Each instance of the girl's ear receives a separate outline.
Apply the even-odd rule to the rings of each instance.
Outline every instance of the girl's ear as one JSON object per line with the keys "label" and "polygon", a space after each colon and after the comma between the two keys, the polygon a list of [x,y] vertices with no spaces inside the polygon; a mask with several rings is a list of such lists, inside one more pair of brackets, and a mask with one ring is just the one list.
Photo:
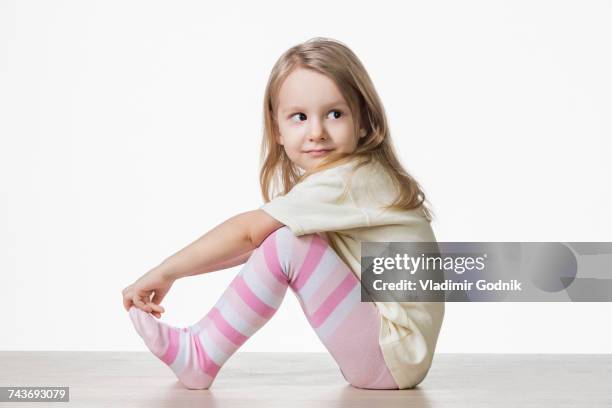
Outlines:
{"label": "girl's ear", "polygon": [[367,133],[366,129],[362,128],[360,130],[360,136],[358,137],[362,138],[366,136],[367,134]]}
{"label": "girl's ear", "polygon": [[274,137],[274,138],[277,144],[282,145],[283,145],[283,141],[281,133],[280,135],[279,125],[277,121],[276,117],[273,116],[272,118],[274,130],[273,129]]}
{"label": "girl's ear", "polygon": [[282,135],[278,132],[277,134],[276,132],[275,139],[277,144],[282,145],[283,145],[284,142],[283,141]]}

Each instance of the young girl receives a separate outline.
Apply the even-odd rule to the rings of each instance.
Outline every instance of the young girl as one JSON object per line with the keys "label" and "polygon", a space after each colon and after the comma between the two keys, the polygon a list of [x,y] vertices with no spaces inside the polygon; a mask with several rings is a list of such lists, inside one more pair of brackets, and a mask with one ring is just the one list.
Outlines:
{"label": "young girl", "polygon": [[[137,331],[153,354],[166,363],[188,389],[208,389],[222,366],[241,345],[271,318],[280,306],[288,286],[295,293],[309,322],[338,365],[346,381],[355,387],[373,389],[403,389],[413,387],[422,381],[430,368],[444,313],[444,302],[360,302],[360,242],[365,241],[436,241],[431,228],[431,212],[425,205],[425,197],[419,185],[403,168],[394,151],[383,106],[365,69],[351,50],[336,40],[315,38],[286,50],[273,67],[265,92],[264,103],[264,129],[260,181],[265,204],[258,209],[236,215],[213,229],[193,243],[167,259],[123,290],[123,303]],[[196,324],[183,328],[172,327],[157,320],[165,309],[159,305],[176,279],[240,265],[244,266],[210,311]]]}

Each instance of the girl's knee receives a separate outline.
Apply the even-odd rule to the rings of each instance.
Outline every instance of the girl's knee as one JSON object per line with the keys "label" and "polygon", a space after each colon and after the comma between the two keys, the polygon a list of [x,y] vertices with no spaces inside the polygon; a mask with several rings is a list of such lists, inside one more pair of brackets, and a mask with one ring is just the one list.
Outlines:
{"label": "girl's knee", "polygon": [[304,234],[296,236],[288,225],[284,225],[271,233],[266,239],[270,238],[272,236],[278,237],[282,239],[289,240],[293,239],[298,240],[302,240],[309,239],[314,236],[321,238],[323,237],[324,233],[316,233]]}
{"label": "girl's knee", "polygon": [[273,232],[264,239],[260,246],[262,248],[267,259],[273,258],[277,259],[281,270],[291,280],[294,263],[302,261],[304,256],[308,253],[312,245],[319,247],[320,250],[313,252],[321,255],[329,244],[318,233],[304,234],[297,237],[288,226],[283,226]]}
{"label": "girl's knee", "polygon": [[269,268],[270,267],[276,271],[275,273],[282,273],[287,279],[289,276],[289,272],[295,244],[296,237],[288,226],[284,226],[274,231],[265,238],[260,245],[258,249],[264,252],[262,256],[266,259]]}
{"label": "girl's knee", "polygon": [[287,241],[296,238],[291,230],[288,226],[284,226],[277,229],[268,235],[260,245],[261,246],[268,241]]}

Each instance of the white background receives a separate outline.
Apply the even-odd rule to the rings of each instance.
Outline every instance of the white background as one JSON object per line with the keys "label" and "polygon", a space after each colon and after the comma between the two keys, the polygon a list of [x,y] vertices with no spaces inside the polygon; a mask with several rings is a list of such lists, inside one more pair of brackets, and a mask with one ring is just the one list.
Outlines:
{"label": "white background", "polygon": [[[235,214],[259,207],[262,203],[258,182],[263,92],[270,70],[278,57],[291,46],[315,36],[333,37],[347,44],[363,61],[384,103],[396,147],[406,167],[424,187],[437,215],[433,227],[439,241],[612,241],[612,123],[612,4],[592,1],[328,2],[75,1],[1,1],[0,8],[0,299],[1,321],[0,350],[146,350],[121,304],[121,290],[158,263]],[[449,303],[438,345],[439,352],[525,352],[612,353],[612,303]],[[324,351],[324,347],[308,324],[293,293],[289,290],[280,311],[240,349],[247,351]],[[178,280],[162,304],[167,308],[162,321],[178,326],[192,325],[206,313],[240,269],[232,269]]]}

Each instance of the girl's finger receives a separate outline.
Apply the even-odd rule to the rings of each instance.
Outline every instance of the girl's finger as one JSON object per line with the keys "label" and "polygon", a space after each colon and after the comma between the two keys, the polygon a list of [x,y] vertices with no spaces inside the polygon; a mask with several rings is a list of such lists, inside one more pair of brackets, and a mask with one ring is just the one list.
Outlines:
{"label": "girl's finger", "polygon": [[141,296],[141,300],[146,304],[150,303],[151,293],[147,293]]}
{"label": "girl's finger", "polygon": [[163,307],[159,305],[152,302],[147,303],[152,307],[153,310],[158,312],[162,312],[164,311]]}
{"label": "girl's finger", "polygon": [[126,311],[128,311],[132,304],[132,302],[131,298],[127,297],[124,297],[123,300],[123,304]]}
{"label": "girl's finger", "polygon": [[132,297],[133,299],[133,294],[131,290],[131,289],[123,294],[123,303],[124,307],[128,312],[129,310],[129,309],[133,304]]}
{"label": "girl's finger", "polygon": [[157,290],[155,291],[155,295],[153,296],[152,301],[153,303],[159,305],[165,296],[168,292],[168,289],[163,289],[165,290]]}
{"label": "girl's finger", "polygon": [[134,304],[138,307],[145,311],[150,312],[152,311],[151,307],[145,304],[140,298],[136,297],[134,297],[133,300]]}

